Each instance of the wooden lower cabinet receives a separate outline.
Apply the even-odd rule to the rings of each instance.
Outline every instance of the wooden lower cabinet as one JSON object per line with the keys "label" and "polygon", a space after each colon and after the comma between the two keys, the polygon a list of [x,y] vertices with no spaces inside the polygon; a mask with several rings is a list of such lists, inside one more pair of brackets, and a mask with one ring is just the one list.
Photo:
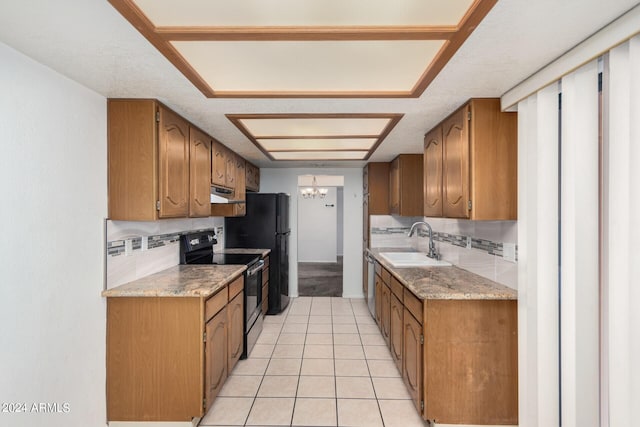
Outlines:
{"label": "wooden lower cabinet", "polygon": [[244,292],[242,291],[229,302],[227,307],[228,323],[228,353],[227,362],[228,372],[232,371],[243,352],[243,336],[244,332],[243,321],[244,309],[243,298]]}
{"label": "wooden lower cabinet", "polygon": [[425,420],[445,424],[500,425],[518,425],[517,300],[493,300],[419,299],[395,278],[391,277],[391,291],[384,278],[391,274],[376,264],[376,320],[416,408]]}
{"label": "wooden lower cabinet", "polygon": [[383,282],[381,290],[381,331],[384,339],[388,347],[390,343],[390,311],[391,295],[391,291],[387,283]]}
{"label": "wooden lower cabinet", "polygon": [[241,276],[209,298],[184,296],[180,297],[107,297],[106,383],[107,405],[107,421],[190,421],[203,416],[207,412],[243,350],[243,277]]}
{"label": "wooden lower cabinet", "polygon": [[375,276],[375,319],[377,324],[381,329],[381,321],[382,315],[381,317],[382,297],[382,289],[384,286],[381,278],[377,273]]}
{"label": "wooden lower cabinet", "polygon": [[422,326],[405,307],[403,314],[403,347],[402,370],[402,377],[407,387],[412,400],[419,413],[423,413],[422,406],[422,387],[423,383],[422,376],[423,355],[422,348],[422,339],[423,341]]}
{"label": "wooden lower cabinet", "polygon": [[224,384],[229,372],[227,367],[228,329],[227,308],[225,307],[217,314],[212,319],[207,322],[205,329],[206,336],[205,351],[205,391],[206,409],[210,408],[215,398]]}
{"label": "wooden lower cabinet", "polygon": [[394,362],[398,368],[398,370],[402,372],[403,349],[403,320],[404,316],[403,314],[404,308],[402,303],[395,294],[391,294],[390,311],[390,348]]}

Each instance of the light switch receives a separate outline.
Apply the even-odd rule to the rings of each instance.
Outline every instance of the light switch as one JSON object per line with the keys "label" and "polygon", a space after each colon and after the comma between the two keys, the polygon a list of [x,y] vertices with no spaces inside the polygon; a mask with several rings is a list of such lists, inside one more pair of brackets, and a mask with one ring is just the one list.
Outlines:
{"label": "light switch", "polygon": [[503,259],[507,261],[515,263],[516,261],[516,244],[514,243],[503,243]]}

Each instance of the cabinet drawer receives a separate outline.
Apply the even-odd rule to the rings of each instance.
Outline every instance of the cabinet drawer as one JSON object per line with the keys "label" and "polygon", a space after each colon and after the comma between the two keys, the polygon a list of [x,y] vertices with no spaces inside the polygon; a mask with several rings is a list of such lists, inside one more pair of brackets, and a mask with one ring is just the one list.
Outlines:
{"label": "cabinet drawer", "polygon": [[403,294],[404,302],[404,306],[408,309],[418,322],[418,323],[422,324],[423,312],[423,305],[422,301],[415,296],[415,295],[405,288]]}
{"label": "cabinet drawer", "polygon": [[228,289],[226,286],[217,293],[205,301],[205,322],[207,322],[216,314],[223,308],[226,306],[228,299]]}
{"label": "cabinet drawer", "polygon": [[388,285],[386,286],[390,286],[391,280],[391,273],[387,270],[384,268],[382,268],[382,270],[381,277],[384,283]]}
{"label": "cabinet drawer", "polygon": [[269,280],[269,268],[264,268],[262,272],[262,285],[265,285]]}
{"label": "cabinet drawer", "polygon": [[230,284],[228,286],[229,291],[228,300],[232,300],[237,294],[243,290],[244,286],[244,277],[241,275]]}
{"label": "cabinet drawer", "polygon": [[377,262],[375,264],[375,273],[380,276],[382,275],[382,269],[381,265]]}
{"label": "cabinet drawer", "polygon": [[401,282],[394,277],[392,277],[391,280],[391,289],[394,295],[398,298],[400,302],[403,302],[403,293],[404,287]]}

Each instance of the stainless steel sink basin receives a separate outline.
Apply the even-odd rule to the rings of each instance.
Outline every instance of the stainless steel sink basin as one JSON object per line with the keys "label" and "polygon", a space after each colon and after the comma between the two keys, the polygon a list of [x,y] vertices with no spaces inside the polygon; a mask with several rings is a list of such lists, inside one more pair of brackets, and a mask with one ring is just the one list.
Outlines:
{"label": "stainless steel sink basin", "polygon": [[425,253],[419,252],[383,252],[379,255],[394,267],[398,268],[407,267],[428,267],[451,266],[452,264],[448,262],[429,258]]}

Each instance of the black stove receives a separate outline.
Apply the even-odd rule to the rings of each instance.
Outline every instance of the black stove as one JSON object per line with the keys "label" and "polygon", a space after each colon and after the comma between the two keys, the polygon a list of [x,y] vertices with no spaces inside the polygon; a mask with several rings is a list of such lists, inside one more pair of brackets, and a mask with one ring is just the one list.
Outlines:
{"label": "black stove", "polygon": [[262,300],[262,267],[264,263],[259,254],[237,254],[215,253],[212,248],[217,242],[214,230],[204,231],[186,234],[181,237],[180,254],[180,263],[194,265],[246,265],[247,269],[244,273],[244,292],[243,296],[244,310],[244,344],[241,358],[245,359],[253,347],[262,329],[262,318],[261,314]]}

